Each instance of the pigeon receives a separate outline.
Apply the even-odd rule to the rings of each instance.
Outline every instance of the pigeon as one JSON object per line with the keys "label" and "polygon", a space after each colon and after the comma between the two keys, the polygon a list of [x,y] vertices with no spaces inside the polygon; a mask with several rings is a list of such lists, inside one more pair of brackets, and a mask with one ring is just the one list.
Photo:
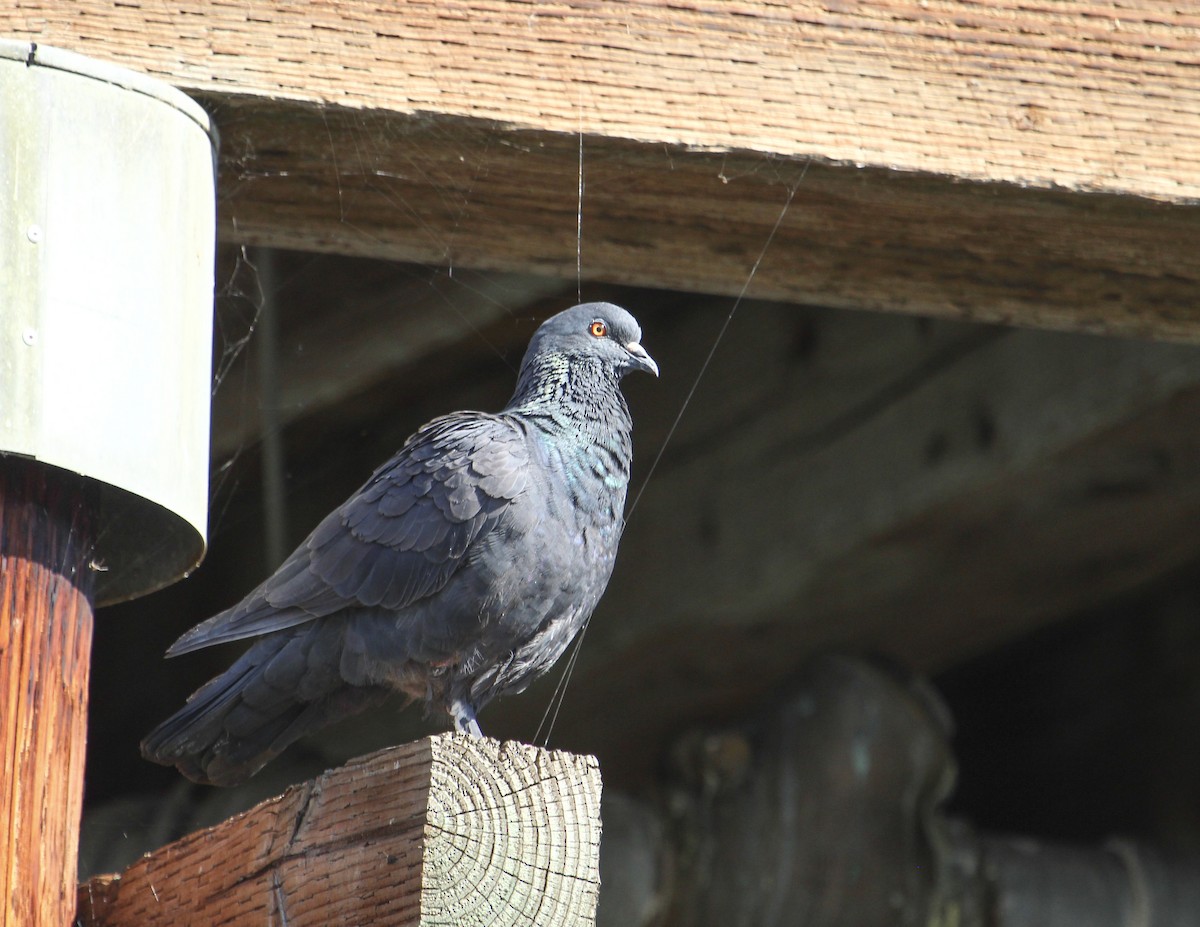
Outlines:
{"label": "pigeon", "polygon": [[250,777],[296,739],[397,692],[450,716],[457,730],[480,736],[477,712],[499,695],[520,692],[555,663],[593,612],[610,579],[620,539],[632,454],[632,420],[619,383],[632,370],[658,375],[658,366],[641,345],[641,329],[632,314],[608,302],[579,304],[546,320],[535,333],[522,361],[514,395],[499,414],[465,411],[437,418],[421,428],[345,502],[323,520],[277,571],[237,604],[192,628],[169,648],[168,657],[235,640],[255,641],[227,670],[194,692],[182,709],[155,728],[141,743],[142,755],[206,784],[235,785]]}

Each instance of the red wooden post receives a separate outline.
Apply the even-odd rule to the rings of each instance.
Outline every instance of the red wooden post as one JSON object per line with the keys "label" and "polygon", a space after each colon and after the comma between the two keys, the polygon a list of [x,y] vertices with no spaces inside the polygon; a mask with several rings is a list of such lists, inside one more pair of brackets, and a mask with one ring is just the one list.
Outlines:
{"label": "red wooden post", "polygon": [[89,663],[93,624],[90,558],[93,518],[78,477],[43,465],[0,455],[0,777],[0,926],[17,927],[70,924],[75,910],[76,858],[82,800]]}

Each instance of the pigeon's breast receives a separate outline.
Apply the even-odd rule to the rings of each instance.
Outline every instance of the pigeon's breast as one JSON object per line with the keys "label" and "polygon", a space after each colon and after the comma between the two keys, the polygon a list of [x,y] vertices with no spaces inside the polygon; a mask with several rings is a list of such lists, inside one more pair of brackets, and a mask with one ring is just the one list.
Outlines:
{"label": "pigeon's breast", "polygon": [[463,600],[477,599],[486,604],[475,620],[477,637],[469,652],[463,653],[455,676],[469,681],[472,695],[479,705],[503,691],[518,691],[555,662],[595,608],[612,574],[622,523],[621,517],[626,489],[623,481],[613,486],[599,470],[604,457],[562,453],[562,445],[543,445],[544,459],[527,491],[512,502],[493,535],[495,556],[487,555],[474,565],[473,581],[485,584]]}

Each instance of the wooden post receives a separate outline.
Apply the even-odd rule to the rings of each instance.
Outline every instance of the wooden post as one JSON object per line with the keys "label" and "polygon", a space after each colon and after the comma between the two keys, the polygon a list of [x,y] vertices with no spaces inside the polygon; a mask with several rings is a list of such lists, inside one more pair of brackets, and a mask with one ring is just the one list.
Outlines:
{"label": "wooden post", "polygon": [[385,925],[457,925],[587,927],[594,924],[599,883],[600,777],[596,759],[459,734],[443,734],[360,758],[209,829],[199,831],[142,858],[119,876],[98,876],[80,887],[76,923],[82,927],[137,927],[207,925],[326,925],[335,923]]}
{"label": "wooden post", "polygon": [[[1110,840],[1102,846],[1067,846],[1036,838],[981,834],[964,822],[945,818],[943,805],[952,789],[956,767],[949,740],[953,725],[947,708],[927,682],[871,661],[825,654],[811,659],[769,713],[744,728],[685,737],[671,754],[684,786],[671,797],[677,862],[672,881],[638,885],[627,878],[626,908],[654,916],[666,905],[672,927],[714,927],[737,923],[831,927],[848,924],[980,927],[1129,927],[1190,927],[1200,922],[1200,859],[1168,855],[1130,841]],[[645,917],[622,920],[621,927],[643,927],[660,921]]]}
{"label": "wooden post", "polygon": [[67,925],[73,915],[86,738],[86,710],[93,620],[90,559],[92,517],[77,480],[53,468],[0,455],[0,775],[0,926]]}

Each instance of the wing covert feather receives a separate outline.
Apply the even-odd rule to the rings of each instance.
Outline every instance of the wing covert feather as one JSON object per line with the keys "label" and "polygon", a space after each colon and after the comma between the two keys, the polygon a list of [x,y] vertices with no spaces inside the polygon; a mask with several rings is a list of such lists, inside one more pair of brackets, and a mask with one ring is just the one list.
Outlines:
{"label": "wing covert feather", "polygon": [[346,608],[374,605],[396,611],[441,589],[464,562],[473,545],[491,530],[511,502],[526,490],[529,459],[524,433],[505,416],[466,412],[438,418],[422,428],[346,502],[324,519],[278,571],[236,606],[209,619],[180,638],[167,653],[176,655],[225,641],[240,639],[302,624]]}

